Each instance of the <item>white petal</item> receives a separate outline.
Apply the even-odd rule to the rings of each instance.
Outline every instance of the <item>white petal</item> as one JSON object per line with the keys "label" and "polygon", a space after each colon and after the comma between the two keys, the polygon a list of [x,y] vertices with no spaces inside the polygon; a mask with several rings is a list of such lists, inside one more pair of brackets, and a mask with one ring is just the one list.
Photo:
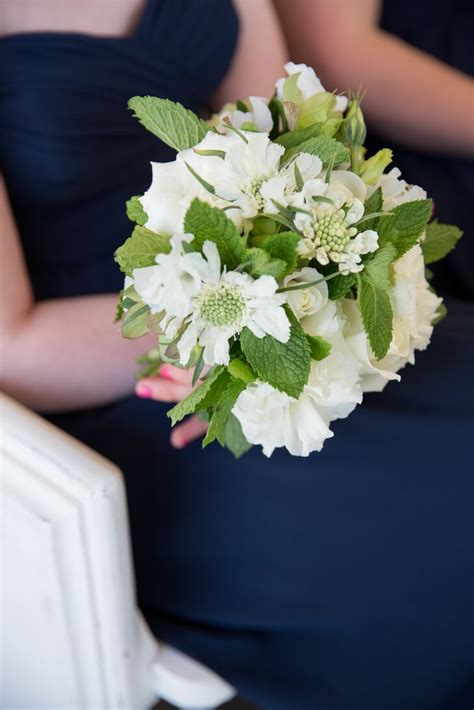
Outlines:
{"label": "white petal", "polygon": [[192,351],[198,340],[198,328],[195,323],[191,322],[188,326],[179,340],[177,346],[178,352],[180,356],[180,363],[182,366],[186,366],[189,360]]}

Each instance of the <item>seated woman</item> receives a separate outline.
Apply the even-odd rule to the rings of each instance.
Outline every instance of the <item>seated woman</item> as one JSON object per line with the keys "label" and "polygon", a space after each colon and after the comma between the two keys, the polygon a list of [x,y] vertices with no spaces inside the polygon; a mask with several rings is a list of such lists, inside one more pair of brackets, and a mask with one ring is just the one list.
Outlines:
{"label": "seated woman", "polygon": [[[10,0],[0,43],[0,158],[4,179],[0,210],[0,268],[4,294],[0,305],[1,387],[116,462],[124,472],[128,493],[139,601],[156,635],[215,669],[264,710],[398,710],[412,708],[464,708],[469,697],[468,632],[460,628],[470,605],[466,530],[469,513],[468,430],[473,405],[466,396],[451,400],[473,354],[472,342],[459,350],[457,333],[446,327],[401,382],[371,399],[349,419],[339,422],[337,435],[320,454],[297,460],[280,451],[267,461],[256,449],[238,463],[217,447],[200,452],[198,443],[180,449],[170,447],[166,403],[186,395],[189,383],[178,370],[139,385],[164,403],[133,397],[134,356],[147,350],[149,342],[124,342],[111,322],[121,278],[111,256],[130,228],[123,214],[124,199],[144,191],[150,181],[149,160],[166,160],[167,150],[135,123],[125,103],[133,93],[166,96],[201,111],[214,96],[214,106],[238,95],[269,94],[285,60],[285,48],[268,0],[242,0],[235,4],[240,16],[240,33],[233,61],[238,24],[230,0],[147,0],[144,10],[131,0],[113,8],[105,2],[62,3],[60,16],[43,0],[41,19]],[[197,434],[201,425],[192,419],[172,436],[177,448]],[[441,354],[457,360],[432,387]],[[433,441],[442,432],[442,446],[436,450]]]}

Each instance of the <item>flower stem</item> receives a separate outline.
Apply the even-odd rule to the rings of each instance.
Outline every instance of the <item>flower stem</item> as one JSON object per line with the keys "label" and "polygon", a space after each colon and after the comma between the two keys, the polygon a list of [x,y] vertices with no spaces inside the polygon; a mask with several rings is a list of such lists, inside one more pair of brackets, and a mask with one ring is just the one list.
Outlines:
{"label": "flower stem", "polygon": [[332,274],[326,277],[321,278],[312,282],[304,282],[295,286],[285,287],[277,289],[277,293],[289,292],[290,291],[301,290],[309,288],[313,286],[319,285],[321,283],[329,281],[335,277],[340,275],[340,271],[337,271]]}

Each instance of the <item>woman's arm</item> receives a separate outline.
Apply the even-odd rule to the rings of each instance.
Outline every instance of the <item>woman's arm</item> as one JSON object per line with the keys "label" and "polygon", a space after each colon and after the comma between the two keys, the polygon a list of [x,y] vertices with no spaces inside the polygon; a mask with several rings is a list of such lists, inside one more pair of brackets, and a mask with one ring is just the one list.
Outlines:
{"label": "woman's arm", "polygon": [[293,60],[311,64],[328,87],[341,90],[362,88],[366,91],[363,106],[366,115],[380,133],[399,142],[425,150],[470,156],[474,156],[474,81],[466,75],[378,28],[382,0],[274,0],[282,23]]}
{"label": "woman's arm", "polygon": [[225,103],[249,96],[266,96],[270,97],[273,93],[276,80],[282,75],[283,66],[288,59],[286,45],[272,0],[234,0],[234,5],[239,17],[239,38],[234,58],[230,70],[221,85],[213,101],[213,109],[218,112]]}
{"label": "woman's arm", "polygon": [[0,281],[2,285],[2,298],[0,302],[0,386],[3,391],[29,406],[44,411],[74,409],[103,404],[133,392],[134,380],[136,369],[135,358],[153,345],[146,338],[132,341],[122,338],[119,327],[113,322],[117,298],[114,294],[61,299],[34,303],[32,292],[17,231],[9,205],[4,182],[0,175]]}

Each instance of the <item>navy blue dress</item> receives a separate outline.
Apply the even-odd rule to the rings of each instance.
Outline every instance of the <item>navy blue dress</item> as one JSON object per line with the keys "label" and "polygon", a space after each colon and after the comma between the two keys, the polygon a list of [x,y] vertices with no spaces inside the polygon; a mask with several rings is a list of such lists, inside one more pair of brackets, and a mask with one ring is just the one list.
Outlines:
{"label": "navy blue dress", "polygon": [[[241,694],[266,710],[466,710],[473,705],[471,630],[472,592],[471,563],[473,360],[472,304],[458,302],[445,322],[439,326],[430,348],[403,372],[402,384],[389,384],[384,393],[371,396],[349,419],[337,423],[335,438],[327,442],[323,453],[299,460],[279,451],[269,461],[256,449],[238,462],[216,446],[201,452],[199,442],[179,451],[170,449],[167,406],[131,397],[108,406],[50,417],[58,425],[113,460],[123,469],[127,486],[139,601],[156,635],[206,663],[236,686]],[[122,280],[111,255],[131,230],[122,208],[125,198],[144,191],[150,180],[149,161],[173,158],[170,152],[138,125],[125,106],[131,94],[152,94],[178,100],[197,111],[203,109],[230,65],[237,35],[237,19],[228,0],[151,0],[133,38],[107,39],[74,34],[23,34],[0,39],[0,157],[37,300],[119,290]]]}

